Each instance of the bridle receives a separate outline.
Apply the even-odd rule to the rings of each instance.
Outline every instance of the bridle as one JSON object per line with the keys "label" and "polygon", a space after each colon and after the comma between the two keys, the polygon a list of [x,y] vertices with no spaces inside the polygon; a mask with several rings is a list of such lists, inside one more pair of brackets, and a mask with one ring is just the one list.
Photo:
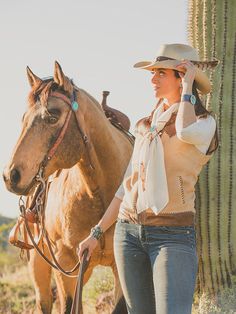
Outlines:
{"label": "bridle", "polygon": [[[72,97],[70,98],[63,94],[63,93],[55,91],[50,92],[49,96],[63,100],[69,107],[70,108],[65,119],[64,123],[56,140],[53,145],[50,149],[40,165],[38,172],[35,177],[36,181],[38,177],[42,176],[45,168],[47,164],[52,158],[55,154],[58,147],[62,141],[68,128],[70,119],[72,115],[73,114],[74,114],[78,129],[83,141],[85,147],[87,148],[88,144],[88,138],[86,134],[85,134],[79,124],[78,120],[76,116],[76,113],[79,108],[79,105],[76,98],[76,93],[75,88],[73,88]],[[89,165],[91,169],[94,169],[94,166],[92,164],[89,152],[88,153],[89,161]]]}

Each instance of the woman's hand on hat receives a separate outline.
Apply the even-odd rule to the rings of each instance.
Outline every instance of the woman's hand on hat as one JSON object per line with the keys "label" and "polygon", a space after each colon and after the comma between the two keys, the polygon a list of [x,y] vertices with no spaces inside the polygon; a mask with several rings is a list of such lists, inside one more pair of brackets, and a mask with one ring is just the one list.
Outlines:
{"label": "woman's hand on hat", "polygon": [[[182,93],[192,93],[192,88],[193,82],[195,78],[196,72],[196,67],[188,60],[182,60],[181,63],[179,63],[176,67],[178,71],[178,69],[180,70],[179,74],[182,80],[182,86],[183,88]],[[181,72],[184,70],[185,73]]]}

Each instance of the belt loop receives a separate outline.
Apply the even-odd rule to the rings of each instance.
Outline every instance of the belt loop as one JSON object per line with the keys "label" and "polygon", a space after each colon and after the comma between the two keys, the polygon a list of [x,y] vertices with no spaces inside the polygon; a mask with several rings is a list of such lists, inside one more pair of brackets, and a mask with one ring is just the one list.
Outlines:
{"label": "belt loop", "polygon": [[123,223],[128,223],[129,225],[130,221],[127,219],[120,219],[120,222]]}

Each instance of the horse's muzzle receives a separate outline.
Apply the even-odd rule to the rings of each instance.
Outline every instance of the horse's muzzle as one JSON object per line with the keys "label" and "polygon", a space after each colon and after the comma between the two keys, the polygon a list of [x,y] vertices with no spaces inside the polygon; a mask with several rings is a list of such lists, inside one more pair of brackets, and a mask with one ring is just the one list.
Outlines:
{"label": "horse's muzzle", "polygon": [[3,179],[5,183],[7,189],[11,192],[15,194],[22,195],[28,195],[32,187],[35,183],[36,182],[31,182],[31,184],[29,186],[25,187],[20,187],[21,175],[20,171],[16,168],[12,168],[14,169],[5,169],[3,173]]}

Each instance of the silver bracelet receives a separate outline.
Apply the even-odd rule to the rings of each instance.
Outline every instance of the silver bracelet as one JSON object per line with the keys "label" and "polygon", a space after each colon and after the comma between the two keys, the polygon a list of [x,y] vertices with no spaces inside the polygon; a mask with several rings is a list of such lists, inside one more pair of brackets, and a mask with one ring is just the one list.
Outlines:
{"label": "silver bracelet", "polygon": [[97,225],[91,229],[90,235],[94,238],[98,240],[100,239],[103,233],[103,232],[100,226],[98,225]]}

